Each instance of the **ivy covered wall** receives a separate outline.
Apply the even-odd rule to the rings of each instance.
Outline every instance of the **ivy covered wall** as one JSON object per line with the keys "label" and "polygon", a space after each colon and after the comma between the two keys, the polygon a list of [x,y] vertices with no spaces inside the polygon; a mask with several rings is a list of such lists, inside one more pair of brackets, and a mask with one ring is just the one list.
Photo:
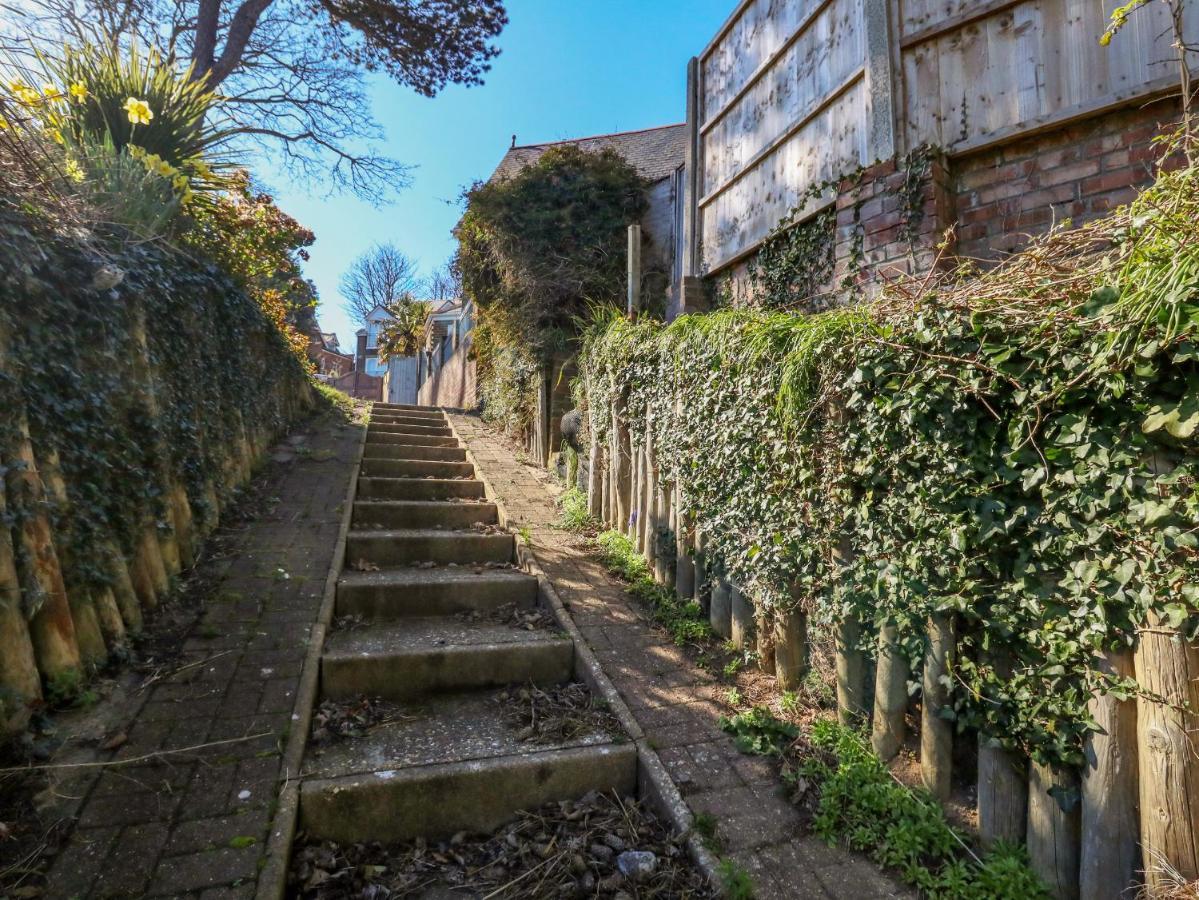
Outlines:
{"label": "ivy covered wall", "polygon": [[9,214],[0,220],[0,585],[0,729],[21,727],[31,702],[69,697],[95,668],[124,647],[127,637],[171,589],[172,579],[192,562],[203,535],[217,523],[223,503],[246,478],[273,438],[315,405],[316,397],[303,366],[261,307],[217,270],[155,242],[100,245],[52,231],[44,225]]}

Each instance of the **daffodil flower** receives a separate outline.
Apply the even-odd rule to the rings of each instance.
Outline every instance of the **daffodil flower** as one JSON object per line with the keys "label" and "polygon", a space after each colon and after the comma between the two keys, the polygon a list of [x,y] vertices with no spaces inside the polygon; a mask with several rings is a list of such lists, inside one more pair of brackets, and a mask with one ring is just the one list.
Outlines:
{"label": "daffodil flower", "polygon": [[153,117],[153,113],[146,101],[131,97],[128,97],[125,103],[124,108],[131,124],[149,124]]}
{"label": "daffodil flower", "polygon": [[65,172],[68,178],[76,183],[84,181],[84,171],[76,160],[72,159],[68,159],[65,165]]}
{"label": "daffodil flower", "polygon": [[70,85],[69,90],[71,98],[77,102],[83,102],[90,95],[86,86],[83,82],[76,82]]}
{"label": "daffodil flower", "polygon": [[60,90],[50,83],[45,83],[42,88],[42,93],[46,102],[57,102],[63,99],[65,95]]}

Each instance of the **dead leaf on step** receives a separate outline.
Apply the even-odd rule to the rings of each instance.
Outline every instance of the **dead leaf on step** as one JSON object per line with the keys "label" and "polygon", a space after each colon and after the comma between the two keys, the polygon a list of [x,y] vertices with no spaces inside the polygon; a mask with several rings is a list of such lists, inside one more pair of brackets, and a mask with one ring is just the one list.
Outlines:
{"label": "dead leaf on step", "polygon": [[113,751],[124,745],[128,739],[126,732],[118,732],[111,737],[102,744],[100,749],[107,751]]}
{"label": "dead leaf on step", "polygon": [[379,571],[379,566],[365,559],[360,559],[351,563],[351,568],[357,571],[366,572],[375,572]]}

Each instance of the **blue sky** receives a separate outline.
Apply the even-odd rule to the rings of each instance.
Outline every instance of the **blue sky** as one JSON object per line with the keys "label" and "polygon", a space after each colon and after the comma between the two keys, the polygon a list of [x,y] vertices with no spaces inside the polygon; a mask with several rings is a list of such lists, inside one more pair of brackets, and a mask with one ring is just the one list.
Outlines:
{"label": "blue sky", "polygon": [[372,81],[373,110],[386,131],[386,154],[414,166],[412,186],[397,194],[391,204],[377,209],[350,196],[322,197],[319,186],[308,191],[270,178],[268,164],[256,166],[281,207],[315,232],[317,238],[306,271],[317,285],[321,299],[319,314],[323,329],[337,331],[344,348],[351,345],[355,327],[343,310],[336,284],[352,259],[376,242],[392,241],[428,272],[448,259],[453,251],[452,228],[460,213],[456,200],[464,186],[490,175],[516,133],[519,145],[663,125],[685,120],[686,62],[704,47],[735,6],[735,0],[508,0],[510,23],[497,41],[503,51],[482,88],[452,87],[431,100],[381,78]]}

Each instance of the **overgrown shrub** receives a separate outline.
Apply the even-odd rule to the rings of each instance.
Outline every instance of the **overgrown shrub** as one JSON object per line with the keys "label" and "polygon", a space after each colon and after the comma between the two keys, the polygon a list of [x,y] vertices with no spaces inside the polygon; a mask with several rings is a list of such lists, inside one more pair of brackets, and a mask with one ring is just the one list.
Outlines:
{"label": "overgrown shrub", "polygon": [[[1199,353],[1193,336],[1199,311],[1199,168],[1166,173],[1130,207],[1082,229],[1059,229],[988,274],[965,273],[893,287],[872,304],[808,316],[736,310],[680,318],[669,326],[614,318],[592,329],[581,362],[590,404],[605,410],[618,399],[635,434],[652,411],[655,451],[666,484],[678,483],[684,508],[703,532],[707,556],[765,610],[800,604],[828,623],[852,615],[870,626],[896,622],[913,665],[920,667],[924,622],[941,612],[957,619],[959,651],[950,698],[960,727],[977,727],[1044,762],[1078,764],[1091,721],[1085,703],[1096,691],[1129,689],[1092,669],[1094,657],[1109,648],[1130,646],[1151,611],[1170,626],[1185,625],[1199,602],[1199,500],[1193,486],[1199,467]],[[610,441],[608,416],[597,416],[601,443]]]}

